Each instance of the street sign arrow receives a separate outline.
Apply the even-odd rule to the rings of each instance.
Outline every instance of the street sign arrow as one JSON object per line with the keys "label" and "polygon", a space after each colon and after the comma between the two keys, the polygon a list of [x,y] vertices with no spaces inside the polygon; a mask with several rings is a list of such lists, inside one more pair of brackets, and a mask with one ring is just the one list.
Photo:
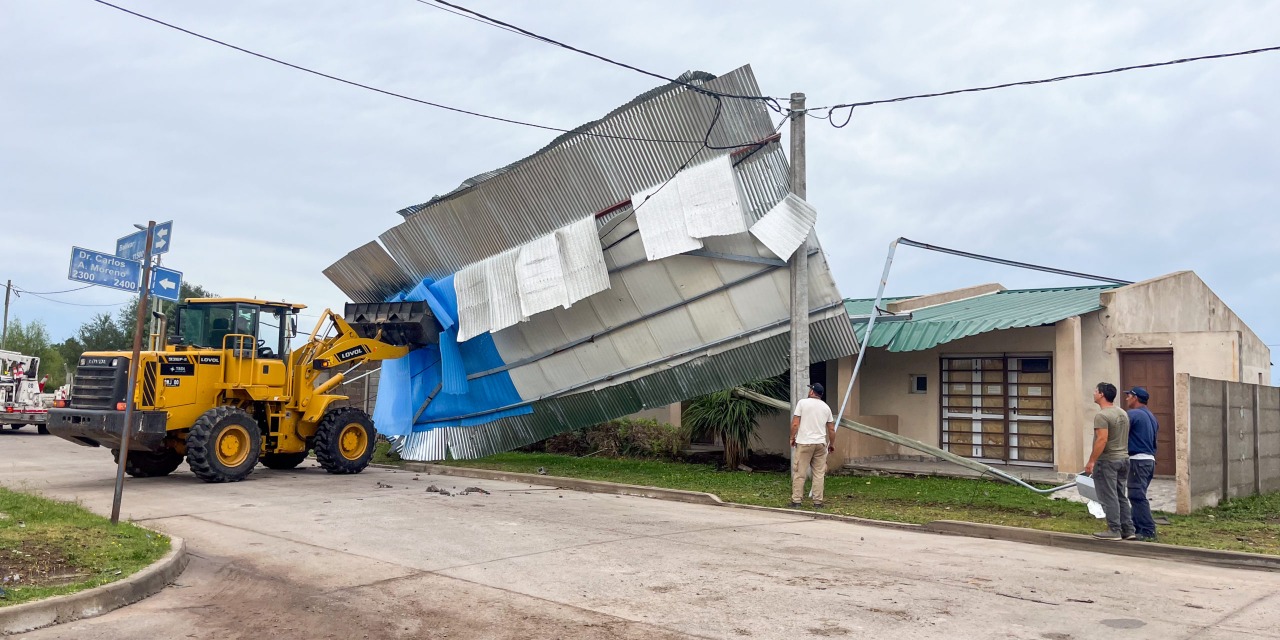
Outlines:
{"label": "street sign arrow", "polygon": [[[143,230],[118,239],[116,246],[116,255],[123,258],[134,260],[143,260],[146,247],[146,231]],[[156,224],[153,242],[152,255],[157,255],[168,252],[171,244],[171,233],[172,221]]]}
{"label": "street sign arrow", "polygon": [[158,298],[176,302],[179,301],[182,278],[182,272],[157,266],[152,271],[151,293]]}

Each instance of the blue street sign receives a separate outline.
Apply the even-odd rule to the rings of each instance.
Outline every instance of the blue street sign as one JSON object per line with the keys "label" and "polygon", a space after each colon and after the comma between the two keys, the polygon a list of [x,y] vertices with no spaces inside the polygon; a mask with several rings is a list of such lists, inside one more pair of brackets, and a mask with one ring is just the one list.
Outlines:
{"label": "blue street sign", "polygon": [[68,274],[68,280],[109,287],[133,293],[138,293],[141,279],[142,262],[77,247],[73,248]]}
{"label": "blue street sign", "polygon": [[[116,247],[116,256],[133,260],[143,260],[146,248],[146,231],[138,231],[132,234],[118,239]],[[153,256],[168,252],[171,244],[172,221],[156,224],[152,252]]]}
{"label": "blue street sign", "polygon": [[152,270],[152,279],[150,291],[155,297],[176,302],[179,301],[179,294],[182,281],[182,272],[156,266]]}

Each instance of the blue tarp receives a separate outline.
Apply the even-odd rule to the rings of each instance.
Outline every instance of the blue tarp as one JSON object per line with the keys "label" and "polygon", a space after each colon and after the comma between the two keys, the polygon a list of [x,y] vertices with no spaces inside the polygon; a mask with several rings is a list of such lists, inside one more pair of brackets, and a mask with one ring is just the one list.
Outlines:
{"label": "blue tarp", "polygon": [[[414,351],[405,357],[383,363],[373,420],[379,432],[388,436],[400,436],[446,426],[471,426],[488,423],[503,417],[532,413],[532,407],[526,406],[500,411],[495,410],[522,402],[509,375],[506,371],[468,380],[467,375],[500,367],[505,365],[490,334],[482,334],[462,344],[457,341],[457,302],[452,275],[437,282],[425,279],[411,290],[393,297],[391,301],[426,301],[436,316],[441,327],[439,346],[431,345]],[[438,388],[438,392],[415,423],[413,418],[426,400]],[[477,413],[484,414],[464,419],[458,417]]]}

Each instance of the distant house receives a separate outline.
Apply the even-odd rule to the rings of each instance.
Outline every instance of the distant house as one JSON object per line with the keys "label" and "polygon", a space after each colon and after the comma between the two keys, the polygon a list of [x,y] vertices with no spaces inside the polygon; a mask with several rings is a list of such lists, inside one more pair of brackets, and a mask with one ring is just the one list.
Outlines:
{"label": "distant house", "polygon": [[[864,363],[845,415],[853,419],[937,446],[957,454],[989,462],[1036,466],[1063,472],[1078,472],[1088,457],[1094,406],[1091,394],[1097,382],[1110,381],[1122,389],[1141,384],[1151,392],[1150,407],[1161,421],[1157,474],[1175,474],[1174,418],[1175,374],[1258,384],[1270,382],[1270,351],[1257,336],[1194,272],[1184,271],[1125,286],[1093,286],[1051,289],[1008,290],[996,284],[925,296],[882,301],[882,311],[894,316],[877,318]],[[919,455],[883,441],[842,430],[834,462]],[[828,402],[836,411],[853,368],[853,357],[814,366],[810,376],[826,383]],[[786,453],[787,429],[785,415],[761,425],[761,450]],[[874,300],[846,300],[846,306],[861,340]]]}

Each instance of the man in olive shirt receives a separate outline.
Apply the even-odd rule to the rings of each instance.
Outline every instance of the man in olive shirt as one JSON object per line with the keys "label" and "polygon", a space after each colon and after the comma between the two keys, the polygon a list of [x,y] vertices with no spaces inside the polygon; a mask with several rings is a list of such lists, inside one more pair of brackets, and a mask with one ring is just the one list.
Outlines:
{"label": "man in olive shirt", "polygon": [[1129,463],[1128,458],[1129,419],[1125,411],[1113,405],[1117,395],[1117,388],[1110,383],[1102,382],[1097,385],[1094,392],[1094,401],[1101,409],[1094,419],[1095,436],[1091,455],[1083,471],[1094,479],[1096,491],[1106,515],[1108,530],[1092,534],[1097,538],[1105,540],[1124,540],[1136,538],[1131,512],[1131,507],[1126,495]]}

